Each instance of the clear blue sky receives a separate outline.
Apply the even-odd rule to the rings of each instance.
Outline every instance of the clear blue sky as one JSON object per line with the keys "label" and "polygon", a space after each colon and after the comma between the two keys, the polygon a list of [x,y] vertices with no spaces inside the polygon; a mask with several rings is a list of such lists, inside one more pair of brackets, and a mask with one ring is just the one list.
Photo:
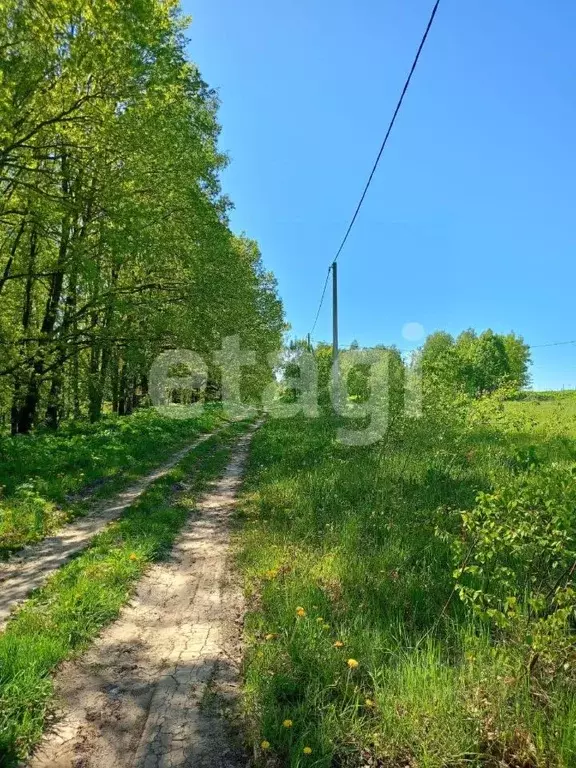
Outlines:
{"label": "clear blue sky", "polygon": [[[340,260],[341,342],[384,343],[410,348],[401,335],[404,324],[418,321],[428,333],[441,328],[455,334],[468,327],[518,332],[532,345],[575,339],[576,211],[576,4],[571,0],[442,0],[435,24],[364,207]],[[313,0],[285,3],[257,0],[184,0],[184,11],[192,16],[189,53],[221,98],[222,148],[230,154],[231,164],[223,176],[223,187],[236,203],[231,225],[259,241],[266,265],[275,272],[293,334],[303,337],[312,325],[326,271],[344,233],[377,152],[433,4],[431,0]],[[576,344],[533,350],[535,388],[576,387]],[[330,302],[325,303],[315,338],[330,339]]]}

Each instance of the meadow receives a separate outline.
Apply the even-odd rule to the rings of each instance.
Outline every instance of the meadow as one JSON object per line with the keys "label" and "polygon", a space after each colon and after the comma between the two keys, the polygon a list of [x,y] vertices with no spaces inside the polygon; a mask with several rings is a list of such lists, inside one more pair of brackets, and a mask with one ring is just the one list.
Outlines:
{"label": "meadow", "polygon": [[574,573],[576,569],[576,393],[530,393],[512,400],[495,395],[474,401],[430,405],[421,419],[396,419],[383,441],[368,447],[347,448],[334,439],[339,419],[327,412],[318,419],[269,420],[254,439],[236,537],[237,552],[249,599],[244,707],[259,765],[268,766],[363,766],[437,768],[475,766],[486,768],[570,768],[576,764],[576,687],[574,637]]}

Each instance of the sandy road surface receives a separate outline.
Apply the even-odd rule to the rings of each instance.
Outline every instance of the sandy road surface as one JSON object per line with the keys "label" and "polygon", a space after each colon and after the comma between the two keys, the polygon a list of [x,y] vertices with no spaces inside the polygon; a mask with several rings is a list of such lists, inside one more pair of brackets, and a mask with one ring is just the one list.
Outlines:
{"label": "sandy road surface", "polygon": [[140,582],[134,599],[115,623],[106,628],[88,652],[78,660],[64,664],[56,678],[57,694],[63,709],[60,721],[39,747],[28,767],[32,768],[238,768],[249,763],[234,734],[234,728],[227,715],[236,695],[243,609],[242,592],[230,576],[228,519],[234,507],[251,433],[239,438],[224,474],[206,491],[182,532],[168,562],[154,565]]}
{"label": "sandy road surface", "polygon": [[89,514],[70,523],[55,535],[46,538],[37,544],[27,547],[8,561],[0,564],[0,631],[2,630],[14,607],[26,599],[31,592],[42,585],[52,573],[60,567],[72,556],[87,546],[92,538],[102,530],[110,522],[116,519],[141,496],[152,483],[168,474],[187,454],[222,430],[222,428],[210,433],[203,435],[190,444],[173,455],[171,459],[150,472],[113,499],[97,505]]}

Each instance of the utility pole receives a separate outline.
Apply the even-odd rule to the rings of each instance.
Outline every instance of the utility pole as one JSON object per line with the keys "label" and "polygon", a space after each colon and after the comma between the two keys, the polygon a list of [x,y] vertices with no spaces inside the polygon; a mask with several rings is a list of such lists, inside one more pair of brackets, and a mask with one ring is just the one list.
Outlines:
{"label": "utility pole", "polygon": [[307,335],[307,345],[308,351],[312,351],[311,340],[311,335],[309,332]]}
{"label": "utility pole", "polygon": [[338,403],[338,388],[339,382],[338,359],[338,291],[337,264],[335,260],[331,266],[332,274],[332,292],[333,300],[332,304],[333,318],[333,342],[332,349],[333,371],[333,391],[334,401]]}
{"label": "utility pole", "polygon": [[333,364],[337,363],[338,355],[338,290],[337,267],[337,263],[334,261],[331,268],[332,272],[332,285],[333,303],[332,307],[333,313],[333,347],[332,351],[333,355]]}

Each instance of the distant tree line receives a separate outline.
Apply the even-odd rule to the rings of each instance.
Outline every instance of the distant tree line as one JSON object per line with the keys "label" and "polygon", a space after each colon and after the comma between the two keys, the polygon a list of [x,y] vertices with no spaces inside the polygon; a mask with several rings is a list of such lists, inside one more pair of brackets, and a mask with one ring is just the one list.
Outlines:
{"label": "distant tree line", "polygon": [[[14,433],[25,433],[40,423],[55,429],[63,417],[99,419],[106,400],[117,414],[129,413],[147,393],[147,372],[158,353],[169,347],[192,348],[209,356],[225,335],[240,334],[244,346],[259,353],[259,365],[247,376],[247,386],[256,389],[271,376],[265,354],[279,347],[285,323],[273,276],[264,270],[256,242],[231,233],[228,223],[229,200],[220,191],[219,174],[228,161],[218,150],[217,98],[185,55],[184,25],[176,0],[4,0],[0,5],[0,420]],[[209,390],[218,397],[217,371],[213,369]]]}
{"label": "distant tree line", "polygon": [[521,337],[511,333],[504,335],[498,334],[489,329],[478,335],[474,330],[470,329],[463,332],[456,338],[445,332],[440,331],[432,334],[427,338],[422,350],[421,362],[424,376],[435,377],[446,383],[451,384],[474,397],[485,395],[505,386],[517,391],[529,385],[530,348]]}
{"label": "distant tree line", "polygon": [[[480,397],[505,387],[508,391],[517,392],[529,385],[530,348],[521,337],[511,333],[502,336],[489,329],[478,335],[474,330],[468,329],[455,338],[446,332],[439,331],[429,335],[421,349],[406,359],[395,346],[376,345],[376,349],[386,350],[388,355],[389,405],[396,409],[405,402],[407,372],[421,372],[425,392],[438,394],[438,385],[444,390],[464,393],[471,397]],[[321,405],[331,407],[332,346],[322,341],[309,350],[306,340],[293,340],[288,345],[281,374],[285,382],[299,380],[299,357],[303,351],[313,352],[317,370],[318,398]],[[369,396],[369,371],[367,365],[355,365],[347,373],[346,389],[349,399],[363,401]],[[298,390],[288,385],[285,389],[285,396],[292,401],[298,397]],[[360,349],[357,341],[350,345],[351,351]]]}

